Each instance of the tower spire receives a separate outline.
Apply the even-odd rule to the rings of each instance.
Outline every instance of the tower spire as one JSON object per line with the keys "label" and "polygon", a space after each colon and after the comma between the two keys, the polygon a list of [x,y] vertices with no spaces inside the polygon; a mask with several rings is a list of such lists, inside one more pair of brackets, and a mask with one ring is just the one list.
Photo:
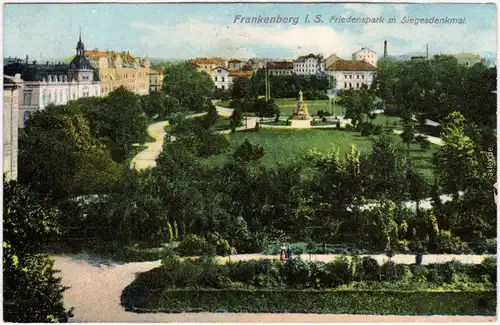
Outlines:
{"label": "tower spire", "polygon": [[79,28],[79,42],[81,42],[81,25]]}

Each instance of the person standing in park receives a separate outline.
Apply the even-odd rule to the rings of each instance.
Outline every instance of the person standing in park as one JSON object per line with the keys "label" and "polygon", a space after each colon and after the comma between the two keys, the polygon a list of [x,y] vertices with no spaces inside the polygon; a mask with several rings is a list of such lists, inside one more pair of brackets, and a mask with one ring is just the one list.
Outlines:
{"label": "person standing in park", "polygon": [[286,247],[284,246],[281,247],[280,259],[284,264],[288,258],[287,253]]}

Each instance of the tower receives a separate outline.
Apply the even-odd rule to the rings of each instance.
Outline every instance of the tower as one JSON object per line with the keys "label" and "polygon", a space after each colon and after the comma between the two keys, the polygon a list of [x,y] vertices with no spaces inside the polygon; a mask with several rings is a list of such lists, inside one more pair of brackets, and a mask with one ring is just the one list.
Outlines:
{"label": "tower", "polygon": [[85,50],[84,45],[81,39],[81,29],[80,32],[79,39],[76,48],[76,55],[70,63],[68,73],[68,81],[74,80],[78,82],[90,82],[94,81],[94,71],[92,66],[88,59],[85,58]]}
{"label": "tower", "polygon": [[387,58],[387,53],[388,55],[387,50],[387,40],[385,40],[384,43],[384,58]]}

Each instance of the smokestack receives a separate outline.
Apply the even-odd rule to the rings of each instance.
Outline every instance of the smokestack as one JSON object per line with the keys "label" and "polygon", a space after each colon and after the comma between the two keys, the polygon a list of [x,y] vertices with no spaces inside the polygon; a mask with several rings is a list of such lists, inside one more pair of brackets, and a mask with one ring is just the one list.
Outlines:
{"label": "smokestack", "polygon": [[384,43],[384,58],[387,58],[387,40],[385,40]]}
{"label": "smokestack", "polygon": [[426,58],[428,61],[429,57],[428,44],[428,43],[426,43]]}

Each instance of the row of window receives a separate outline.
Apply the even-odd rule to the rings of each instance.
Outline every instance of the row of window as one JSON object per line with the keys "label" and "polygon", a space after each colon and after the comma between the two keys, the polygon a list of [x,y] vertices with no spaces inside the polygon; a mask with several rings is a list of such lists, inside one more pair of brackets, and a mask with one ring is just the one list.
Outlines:
{"label": "row of window", "polygon": [[[221,82],[225,82],[225,77],[221,77],[221,81],[220,79]],[[215,82],[219,81],[217,76],[215,76],[214,79],[214,81],[217,81]]]}
{"label": "row of window", "polygon": [[[349,76],[349,80],[350,78],[351,80],[353,75],[344,75],[344,79],[348,79]],[[355,79],[360,79],[360,76],[361,76],[361,79],[364,79],[365,76],[363,75],[359,75],[360,74],[356,75],[357,78]]]}
{"label": "row of window", "polygon": [[[348,82],[350,83],[344,82],[344,88],[353,88],[352,85],[352,83]],[[363,85],[365,85],[365,83],[356,83],[356,84],[355,88],[359,88]]]}

